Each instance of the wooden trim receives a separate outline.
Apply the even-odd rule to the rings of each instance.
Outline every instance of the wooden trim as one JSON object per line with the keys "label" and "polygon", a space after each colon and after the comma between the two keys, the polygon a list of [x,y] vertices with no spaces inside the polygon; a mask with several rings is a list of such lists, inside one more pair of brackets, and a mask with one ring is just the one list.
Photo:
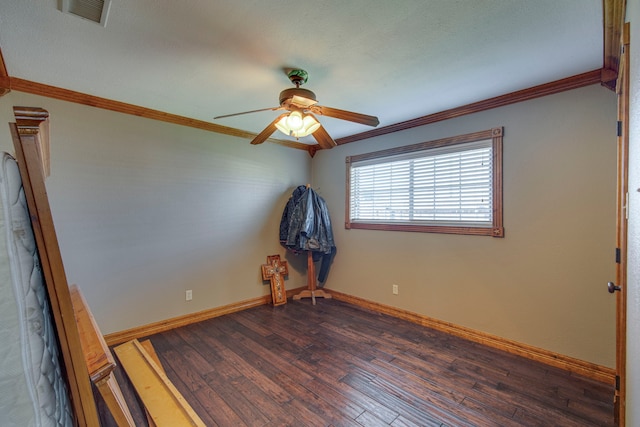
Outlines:
{"label": "wooden trim", "polygon": [[[199,322],[224,315],[263,305],[271,304],[271,295],[264,296],[243,301],[198,312],[176,317],[161,321],[126,330],[105,335],[105,340],[109,346],[112,346],[132,340],[141,338],[176,328]],[[290,290],[287,290],[287,297],[291,297],[300,291],[306,289],[306,287],[301,287]]]}
{"label": "wooden trim", "polygon": [[1,49],[0,50],[0,97],[1,97],[10,92],[10,81],[8,73]]}
{"label": "wooden trim", "polygon": [[[503,127],[496,127],[491,129],[424,142],[387,149],[346,157],[345,222],[345,229],[361,229],[386,231],[417,232],[485,236],[504,237],[503,216],[502,159]],[[352,221],[350,216],[351,194],[351,169],[354,163],[368,160],[389,158],[388,157],[424,151],[436,148],[474,142],[492,140],[493,166],[492,174],[493,178],[492,186],[493,190],[493,221],[490,227],[475,227],[471,225],[464,226],[460,225],[446,225],[411,223],[403,223],[381,220],[380,222]]]}
{"label": "wooden trim", "polygon": [[14,107],[13,110],[17,121],[19,121],[22,135],[29,132],[37,133],[41,133],[41,137],[36,140],[37,146],[41,160],[43,176],[46,178],[50,176],[50,152],[49,125],[49,112],[41,108],[27,107]]}
{"label": "wooden trim", "polygon": [[618,75],[620,62],[621,48],[621,36],[623,31],[626,9],[626,0],[603,0],[603,71],[601,81],[604,86],[615,91],[616,81]]}
{"label": "wooden trim", "polygon": [[7,77],[9,76],[4,59],[1,49],[0,52],[0,77]]}
{"label": "wooden trim", "polygon": [[117,382],[115,375],[112,373],[105,378],[95,383],[96,387],[103,398],[106,405],[113,417],[118,427],[135,427],[135,423],[128,407],[127,403]]}
{"label": "wooden trim", "polygon": [[[335,140],[338,145],[344,144],[404,130],[511,104],[549,95],[598,83],[605,79],[605,68],[584,73],[541,85],[443,111],[341,138]],[[90,95],[70,90],[47,85],[5,75],[0,71],[0,96],[14,90],[132,115],[247,139],[253,139],[257,134],[242,130],[133,105]],[[307,151],[312,158],[321,147],[314,145],[309,145],[287,140],[269,138],[267,141],[288,147]],[[605,7],[607,2],[619,2],[625,0],[605,0]]]}
{"label": "wooden trim", "polygon": [[504,237],[503,214],[503,136],[504,132],[502,127],[492,129],[492,135],[493,147],[492,151],[493,155],[493,204],[493,211],[492,216],[493,220],[492,237]]}
{"label": "wooden trim", "polygon": [[596,380],[611,384],[615,383],[615,373],[613,369],[577,359],[486,333],[432,318],[416,313],[353,296],[329,289],[324,290],[332,294],[335,299],[365,308],[376,312],[385,314],[469,340],[475,342],[513,354],[520,356]]}
{"label": "wooden trim", "polygon": [[345,217],[344,215],[345,220],[344,225],[347,230],[351,229],[350,210],[351,196],[350,192],[351,192],[351,157],[347,156],[345,159],[346,170],[345,173],[346,180],[345,178],[345,204],[344,202],[345,210]]}
{"label": "wooden trim", "polygon": [[503,237],[504,231],[502,228],[492,227],[464,227],[428,225],[400,224],[393,224],[387,223],[383,224],[362,222],[351,222],[345,221],[345,229],[358,229],[384,231],[415,232],[425,233],[448,234],[484,236]]}
{"label": "wooden trim", "polygon": [[10,78],[5,76],[0,76],[0,97],[1,97],[5,95],[10,92]]}
{"label": "wooden trim", "polygon": [[601,69],[588,72],[552,82],[473,103],[429,115],[390,125],[346,137],[336,139],[336,143],[340,145],[413,128],[474,113],[554,94],[595,84],[599,84],[601,80]]}
{"label": "wooden trim", "polygon": [[[593,379],[611,384],[615,383],[615,371],[609,368],[510,340],[486,333],[439,320],[405,310],[360,298],[329,289],[323,288],[326,293],[338,300],[434,329],[513,354],[517,355]],[[140,327],[106,335],[105,339],[110,347],[133,339],[149,336],[157,333],[231,313],[258,306],[270,304],[270,296],[261,297],[195,313]],[[287,291],[287,295],[291,296],[307,288],[298,288]]]}
{"label": "wooden trim", "polygon": [[163,371],[137,340],[133,340],[119,346],[114,349],[127,374],[155,425],[160,426],[198,426],[207,427],[182,395],[172,383]]}
{"label": "wooden trim", "polygon": [[347,163],[361,162],[362,161],[382,158],[399,155],[412,153],[425,150],[460,144],[492,139],[502,135],[502,127],[495,128],[459,135],[423,142],[395,147],[387,149],[354,155],[347,158]]}
{"label": "wooden trim", "polygon": [[619,70],[616,89],[617,93],[617,117],[620,125],[617,140],[617,174],[616,223],[616,246],[619,255],[616,265],[616,285],[620,287],[620,291],[616,293],[616,373],[619,379],[618,386],[614,396],[614,414],[617,425],[626,426],[626,400],[627,378],[626,374],[627,340],[627,326],[628,282],[627,277],[628,241],[628,230],[627,207],[629,203],[628,173],[629,167],[629,95],[630,79],[629,66],[630,24],[626,23],[621,38],[624,49],[620,57]]}
{"label": "wooden trim", "polygon": [[99,330],[99,328],[86,302],[77,285],[71,285],[70,290],[71,298],[83,350],[88,370],[91,380],[95,383],[107,377],[116,367],[115,361]]}
{"label": "wooden trim", "polygon": [[[404,130],[474,113],[582,87],[601,82],[606,74],[604,69],[598,69],[556,81],[443,111],[341,138],[335,140],[338,146],[344,144]],[[186,117],[163,112],[134,105],[30,81],[14,77],[3,76],[0,72],[0,97],[11,90],[33,94],[108,110],[223,134],[252,140],[257,134],[246,131]],[[307,151],[312,158],[321,147],[314,145],[309,145],[287,140],[270,138],[265,141],[288,147]]]}
{"label": "wooden trim", "polygon": [[[8,87],[9,89],[74,103],[141,117],[227,135],[247,139],[253,139],[257,134],[250,132],[186,117],[112,100],[35,82],[14,77],[10,77]],[[288,147],[308,151],[309,145],[287,140],[269,138],[267,141]],[[0,78],[0,83],[4,82]]]}
{"label": "wooden trim", "polygon": [[90,378],[102,396],[114,419],[119,427],[135,427],[135,423],[113,372],[116,366],[115,361],[84,298],[80,290],[75,284],[70,287],[71,299],[84,355]]}
{"label": "wooden trim", "polygon": [[[39,132],[35,131],[32,121],[16,118],[16,123],[11,123],[10,127],[35,238],[40,258],[40,262],[47,289],[66,373],[66,377],[76,422],[80,425],[98,425],[98,417],[83,351],[73,309],[68,285],[45,187],[38,138],[49,133],[43,130]],[[45,128],[48,121],[39,121],[38,128]]]}

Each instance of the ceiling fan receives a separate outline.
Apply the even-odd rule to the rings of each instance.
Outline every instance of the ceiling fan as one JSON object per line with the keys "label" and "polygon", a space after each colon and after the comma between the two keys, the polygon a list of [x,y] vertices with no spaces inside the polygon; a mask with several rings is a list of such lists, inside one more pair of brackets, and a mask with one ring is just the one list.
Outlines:
{"label": "ceiling fan", "polygon": [[318,121],[314,114],[321,115],[354,122],[375,127],[379,124],[378,117],[317,105],[316,94],[310,90],[299,87],[308,81],[308,75],[305,70],[297,69],[292,69],[287,74],[290,80],[296,87],[282,90],[279,97],[280,106],[218,116],[213,119],[218,119],[269,110],[275,111],[280,110],[288,111],[280,115],[263,130],[250,142],[254,145],[264,143],[277,129],[285,134],[297,138],[312,135],[322,149],[329,149],[337,145],[333,139]]}

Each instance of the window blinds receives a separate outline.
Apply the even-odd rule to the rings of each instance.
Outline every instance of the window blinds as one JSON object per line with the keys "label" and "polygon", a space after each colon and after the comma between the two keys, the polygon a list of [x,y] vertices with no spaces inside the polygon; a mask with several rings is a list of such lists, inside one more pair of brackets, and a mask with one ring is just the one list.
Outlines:
{"label": "window blinds", "polygon": [[352,222],[417,223],[423,224],[491,227],[493,218],[492,175],[492,140],[484,140],[475,142],[425,150],[389,157],[376,158],[353,163],[350,170],[351,195],[350,218]]}

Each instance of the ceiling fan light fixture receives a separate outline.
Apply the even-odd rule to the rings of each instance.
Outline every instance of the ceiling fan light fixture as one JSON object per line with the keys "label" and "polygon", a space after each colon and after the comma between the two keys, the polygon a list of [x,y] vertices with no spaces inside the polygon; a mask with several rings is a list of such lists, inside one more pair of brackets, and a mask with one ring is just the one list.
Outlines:
{"label": "ceiling fan light fixture", "polygon": [[281,91],[279,99],[280,103],[279,107],[267,108],[213,117],[216,119],[269,110],[275,111],[280,110],[288,111],[275,118],[272,122],[252,139],[251,144],[256,145],[263,143],[277,130],[288,136],[292,136],[297,139],[314,134],[313,138],[321,148],[328,149],[336,146],[336,143],[316,119],[313,113],[376,127],[380,123],[377,117],[329,107],[318,106],[316,96],[311,90],[300,88],[302,84],[306,83],[308,75],[304,70],[293,69],[288,71],[288,75],[295,88],[289,88]]}
{"label": "ceiling fan light fixture", "polygon": [[288,128],[292,131],[298,131],[302,129],[304,124],[302,113],[298,111],[292,111],[287,118],[287,124]]}
{"label": "ceiling fan light fixture", "polygon": [[290,129],[288,128],[287,123],[288,116],[283,116],[275,125],[278,130],[287,135],[290,135],[291,133]]}
{"label": "ceiling fan light fixture", "polygon": [[320,123],[315,120],[312,116],[306,115],[303,120],[303,127],[298,132],[294,132],[294,137],[302,137],[310,135],[314,132],[320,127]]}
{"label": "ceiling fan light fixture", "polygon": [[275,125],[278,130],[287,135],[298,138],[310,135],[320,127],[320,123],[313,117],[309,115],[304,115],[298,111],[293,111],[287,116],[282,117]]}

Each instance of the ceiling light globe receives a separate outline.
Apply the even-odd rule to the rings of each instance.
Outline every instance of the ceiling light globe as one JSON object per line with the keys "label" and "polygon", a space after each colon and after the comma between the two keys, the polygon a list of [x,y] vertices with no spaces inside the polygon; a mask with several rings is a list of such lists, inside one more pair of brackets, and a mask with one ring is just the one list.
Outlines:
{"label": "ceiling light globe", "polygon": [[291,131],[288,127],[287,122],[288,117],[287,116],[283,116],[275,125],[277,129],[281,131],[283,134],[287,135],[291,135]]}
{"label": "ceiling light globe", "polygon": [[297,111],[294,111],[288,116],[287,120],[287,124],[289,129],[293,132],[299,131],[303,126],[303,118],[301,113]]}
{"label": "ceiling light globe", "polygon": [[303,129],[305,134],[304,136],[310,135],[314,132],[320,127],[320,123],[315,120],[312,116],[308,115],[304,117],[303,122]]}
{"label": "ceiling light globe", "polygon": [[303,126],[299,130],[291,132],[291,135],[297,138],[308,136],[314,132],[320,127],[320,123],[318,123],[311,115],[306,115],[303,120]]}

